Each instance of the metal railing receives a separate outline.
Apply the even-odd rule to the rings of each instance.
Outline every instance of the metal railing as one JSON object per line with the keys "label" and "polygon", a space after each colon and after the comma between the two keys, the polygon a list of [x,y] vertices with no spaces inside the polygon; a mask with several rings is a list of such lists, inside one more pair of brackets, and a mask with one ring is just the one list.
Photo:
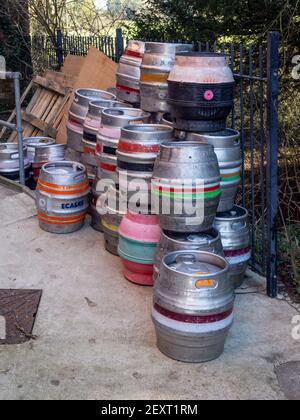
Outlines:
{"label": "metal railing", "polygon": [[21,103],[20,88],[20,84],[21,74],[16,72],[0,72],[0,78],[12,79],[14,80],[15,96],[15,103],[16,123],[11,123],[6,121],[0,120],[0,125],[5,127],[12,131],[17,131],[18,145],[19,169],[20,177],[20,184],[25,185],[24,157],[23,148],[23,135],[22,116]]}
{"label": "metal railing", "polygon": [[[249,209],[251,221],[251,241],[253,250],[251,264],[258,272],[267,276],[268,295],[274,298],[277,294],[277,229],[276,225],[278,212],[278,105],[279,85],[279,34],[275,32],[270,32],[266,43],[260,45],[230,44],[222,44],[206,42],[194,42],[195,50],[204,51],[219,51],[227,54],[237,83],[235,105],[232,111],[230,125],[240,131],[243,157],[242,183],[239,200],[241,204]],[[43,44],[35,38],[31,42],[31,48],[34,56],[35,45],[38,45],[39,51],[43,53],[42,45],[47,45],[49,62],[49,67],[60,69],[67,54],[85,55],[90,47],[94,46],[118,63],[128,41],[123,37],[122,30],[118,29],[115,37],[95,36],[96,37],[67,36],[58,31],[55,42],[43,39]],[[147,41],[183,42],[180,40],[161,40],[153,39]],[[52,49],[48,46],[52,42]]]}

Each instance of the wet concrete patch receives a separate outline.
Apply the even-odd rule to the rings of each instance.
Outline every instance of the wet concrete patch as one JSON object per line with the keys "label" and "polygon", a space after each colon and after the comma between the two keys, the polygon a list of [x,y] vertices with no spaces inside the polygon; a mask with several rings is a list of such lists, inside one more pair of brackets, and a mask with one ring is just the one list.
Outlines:
{"label": "wet concrete patch", "polygon": [[292,400],[300,400],[300,361],[295,362],[290,362],[282,364],[276,367],[275,370],[280,387],[287,399]]}

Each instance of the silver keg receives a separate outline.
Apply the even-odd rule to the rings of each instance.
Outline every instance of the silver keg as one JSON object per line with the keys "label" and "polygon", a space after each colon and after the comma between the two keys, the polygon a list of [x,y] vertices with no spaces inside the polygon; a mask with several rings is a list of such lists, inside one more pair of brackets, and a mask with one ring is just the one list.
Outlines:
{"label": "silver keg", "polygon": [[224,253],[220,235],[216,229],[212,228],[211,230],[201,233],[180,233],[165,231],[161,231],[161,238],[156,251],[154,262],[154,280],[157,277],[163,257],[169,253],[177,251],[204,251],[213,253],[224,257]]}
{"label": "silver keg", "polygon": [[186,44],[178,44],[151,42],[146,42],[145,47],[145,52],[141,67],[140,91],[141,97],[141,108],[151,113],[164,112],[168,112],[169,108],[167,103],[168,87],[167,81],[171,70],[175,63],[175,57],[177,53],[192,51],[194,45]]}
{"label": "silver keg", "polygon": [[117,165],[117,160],[116,153],[121,133],[122,128],[129,124],[147,123],[150,118],[150,114],[140,109],[128,108],[104,109],[103,110],[102,115],[101,127],[100,128],[97,140],[97,159],[99,159],[99,166],[102,174],[102,178],[112,179],[113,181],[117,183],[117,177],[116,173]]}
{"label": "silver keg", "polygon": [[65,158],[65,145],[61,144],[52,144],[54,145],[43,146],[36,149],[35,154],[35,159],[32,165],[34,178],[35,183],[38,180],[42,166],[48,162],[52,162],[63,161]]}
{"label": "silver keg", "polygon": [[113,187],[110,187],[106,193],[102,194],[99,198],[97,202],[97,209],[101,217],[102,228],[104,233],[105,246],[106,250],[114,255],[118,256],[119,232],[119,227],[121,223],[123,216],[126,214],[127,204],[123,197],[121,193]]}
{"label": "silver keg", "polygon": [[88,112],[89,102],[95,100],[113,100],[117,97],[113,94],[105,91],[94,89],[83,89],[85,88],[76,90],[74,100],[70,108],[69,113],[69,117],[67,125],[68,141],[68,147],[79,152],[83,153],[82,145],[83,127],[84,121]]}
{"label": "silver keg", "polygon": [[193,133],[188,133],[186,139],[192,141],[202,141],[214,146],[214,150],[217,156],[220,168],[221,178],[221,189],[222,193],[218,209],[218,212],[229,211],[234,206],[237,194],[238,188],[241,182],[241,176],[242,154],[240,140],[240,134],[237,130],[227,129],[221,132],[203,134]]}
{"label": "silver keg", "polygon": [[220,186],[220,172],[217,158],[212,146],[207,144],[196,142],[170,142],[161,144],[160,153],[155,163],[152,181],[152,201],[155,202],[156,210],[159,215],[161,228],[168,231],[196,233],[208,231],[212,227],[219,203],[221,191]]}
{"label": "silver keg", "polygon": [[242,207],[236,205],[228,212],[217,213],[217,214],[214,224],[215,228],[220,232],[222,242],[224,250],[225,256],[229,264],[229,277],[235,288],[241,287],[251,256],[251,249],[250,230],[248,218],[248,211]]}
{"label": "silver keg", "polygon": [[140,68],[141,66],[145,48],[145,43],[141,41],[130,40],[127,47],[119,62],[117,73],[117,99],[125,101],[134,104],[140,104],[140,88],[139,84],[140,80]]}
{"label": "silver keg", "polygon": [[211,253],[199,251],[178,251],[166,255],[163,259],[159,275],[154,286],[154,303],[152,317],[155,326],[157,337],[157,344],[160,351],[169,357],[180,361],[197,363],[210,361],[217,358],[222,354],[228,333],[233,322],[234,292],[232,285],[228,280],[228,264],[223,257]]}
{"label": "silver keg", "polygon": [[30,137],[24,138],[24,143],[27,147],[27,156],[31,164],[34,162],[35,154],[36,149],[40,147],[52,145],[56,143],[56,140],[48,137],[43,137],[40,136],[36,137]]}
{"label": "silver keg", "polygon": [[133,125],[128,125],[122,128],[120,140],[118,144],[117,157],[117,170],[120,188],[123,193],[127,195],[128,201],[139,191],[141,205],[146,206],[145,210],[148,214],[148,208],[151,202],[151,181],[153,173],[154,164],[160,150],[160,145],[164,142],[171,142],[174,138],[174,133],[172,127],[156,124],[137,124]]}
{"label": "silver keg", "polygon": [[40,228],[50,233],[63,234],[70,233],[78,230],[83,226],[89,203],[88,197],[90,189],[85,167],[81,164],[75,162],[64,161],[60,162],[55,162],[47,163],[42,167],[40,177],[38,181],[36,196],[36,203]]}
{"label": "silver keg", "polygon": [[[20,169],[19,162],[19,152],[17,143],[0,143],[0,176],[2,176],[18,183],[20,182],[19,173]],[[27,148],[25,144],[23,147],[24,164],[25,176],[25,181],[28,181],[30,174],[30,163],[27,156]]]}

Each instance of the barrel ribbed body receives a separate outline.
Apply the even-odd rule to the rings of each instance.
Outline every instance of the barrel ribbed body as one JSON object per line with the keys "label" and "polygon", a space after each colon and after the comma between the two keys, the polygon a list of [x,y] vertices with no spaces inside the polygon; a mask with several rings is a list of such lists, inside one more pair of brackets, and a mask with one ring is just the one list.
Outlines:
{"label": "barrel ribbed body", "polygon": [[145,112],[140,109],[126,108],[119,108],[117,109],[105,109],[102,114],[102,118],[101,125],[97,139],[97,152],[98,166],[100,167],[101,173],[103,178],[111,179],[115,182],[118,183],[116,171],[117,167],[117,158],[116,154],[119,141],[121,134],[121,129],[129,124],[145,123],[149,121],[150,117],[150,114]]}
{"label": "barrel ribbed body", "polygon": [[141,94],[141,108],[146,111],[155,113],[160,112],[166,112],[169,110],[167,101],[168,87],[167,81],[171,70],[175,62],[175,55],[180,52],[187,52],[193,49],[193,45],[183,44],[172,44],[166,43],[146,42],[145,47],[145,52],[141,68],[140,90]]}
{"label": "barrel ribbed body", "polygon": [[166,255],[163,259],[159,275],[155,283],[154,292],[154,303],[152,317],[156,330],[158,347],[165,354],[174,359],[186,362],[204,362],[215,359],[222,354],[227,336],[233,321],[234,293],[232,285],[228,280],[228,265],[225,259],[212,253],[197,251],[178,251]]}
{"label": "barrel ribbed body", "polygon": [[115,255],[120,255],[118,254],[119,232],[119,227],[121,223],[123,217],[126,213],[127,208],[127,204],[124,200],[120,192],[113,187],[110,187],[107,192],[101,195],[98,200],[97,205],[97,209],[101,217],[102,228],[104,233],[105,245],[106,250]]}
{"label": "barrel ribbed body", "polygon": [[53,162],[62,161],[65,159],[65,146],[61,144],[52,144],[54,145],[45,146],[37,148],[35,153],[35,157],[34,161],[32,165],[34,178],[34,180],[36,183],[39,177],[41,169],[43,165],[49,162]]}
{"label": "barrel ribbed body", "polygon": [[234,206],[232,210],[228,212],[218,213],[214,225],[215,227],[220,233],[225,255],[226,258],[229,264],[229,278],[236,289],[241,286],[243,282],[245,274],[251,255],[250,229],[248,219],[248,214],[247,210],[239,206]]}
{"label": "barrel ribbed body", "polygon": [[175,128],[188,131],[207,132],[224,130],[226,127],[226,120],[233,106],[234,94],[234,80],[232,71],[227,64],[225,55],[214,53],[184,53],[176,55],[176,62],[169,76],[168,83],[168,102],[174,121]]}
{"label": "barrel ribbed body", "polygon": [[[19,175],[19,158],[18,143],[2,143],[0,146],[0,175],[6,178],[16,182],[20,182]],[[30,175],[30,164],[27,155],[27,148],[25,144],[23,147],[24,164],[25,174],[25,180],[28,180]]]}
{"label": "barrel ribbed body", "polygon": [[78,162],[81,163],[82,157],[82,153],[80,152],[78,152],[68,147],[67,148],[65,152],[65,160]]}
{"label": "barrel ribbed body", "polygon": [[155,124],[139,124],[137,125],[128,125],[121,130],[121,134],[117,152],[117,170],[119,177],[119,184],[122,191],[127,194],[128,200],[139,190],[140,198],[142,206],[147,208],[140,208],[148,214],[148,208],[151,201],[151,181],[153,173],[154,164],[160,150],[160,145],[164,142],[174,140],[173,128],[167,126]]}
{"label": "barrel ribbed body", "polygon": [[156,199],[157,212],[158,212],[162,229],[175,232],[204,232],[212,228],[213,223],[219,203],[221,193],[220,184],[220,172],[217,158],[213,150],[213,146],[197,142],[170,142],[172,143],[162,143],[160,153],[155,163],[152,184],[152,194]]}
{"label": "barrel ribbed body", "polygon": [[117,98],[124,101],[135,104],[140,104],[140,88],[139,84],[140,80],[140,70],[145,49],[145,43],[141,41],[130,40],[125,51],[120,60],[117,72]]}
{"label": "barrel ribbed body", "polygon": [[221,188],[222,192],[218,210],[218,212],[228,211],[232,209],[235,203],[238,188],[241,182],[241,176],[242,154],[240,140],[239,141],[240,135],[238,131],[230,129],[227,129],[221,132],[201,134],[188,133],[187,139],[193,141],[202,141],[214,146],[214,150],[217,156],[219,164],[221,176]]}
{"label": "barrel ribbed body", "polygon": [[88,113],[84,121],[83,128],[82,146],[83,148],[83,159],[84,163],[92,167],[93,172],[96,173],[97,163],[96,156],[96,152],[97,136],[100,128],[101,122],[102,111],[107,108],[115,108],[124,107],[124,103],[118,101],[108,100],[99,100],[97,101],[91,101],[89,104],[89,108]]}
{"label": "barrel ribbed body", "polygon": [[123,270],[125,278],[134,283],[142,285],[153,285],[153,267],[155,251],[160,237],[160,230],[157,216],[153,215],[145,215],[134,213],[129,210],[124,217],[120,226],[119,233],[119,254],[122,260],[123,266]]}
{"label": "barrel ribbed body", "polygon": [[85,167],[77,162],[62,161],[64,162],[54,162],[45,164],[42,168],[37,187],[36,202],[39,222],[41,229],[52,233],[63,234],[70,233],[79,230],[83,225],[89,204],[88,195],[90,190]]}
{"label": "barrel ribbed body", "polygon": [[27,156],[31,164],[34,162],[36,149],[40,147],[52,145],[56,143],[57,142],[53,139],[48,137],[26,137],[28,138],[24,138],[24,143],[27,147]]}
{"label": "barrel ribbed body", "polygon": [[67,125],[68,141],[68,147],[79,152],[83,153],[82,141],[83,131],[83,127],[84,121],[88,112],[89,102],[95,100],[112,100],[116,99],[115,95],[108,92],[103,91],[94,89],[78,89],[75,93],[75,97],[73,102],[70,108],[68,121]]}
{"label": "barrel ribbed body", "polygon": [[211,230],[201,233],[194,233],[194,234],[163,231],[161,233],[160,241],[157,248],[154,261],[154,280],[157,277],[163,257],[172,252],[185,250],[188,251],[204,251],[213,253],[224,257],[224,253],[220,235],[216,229],[212,228]]}

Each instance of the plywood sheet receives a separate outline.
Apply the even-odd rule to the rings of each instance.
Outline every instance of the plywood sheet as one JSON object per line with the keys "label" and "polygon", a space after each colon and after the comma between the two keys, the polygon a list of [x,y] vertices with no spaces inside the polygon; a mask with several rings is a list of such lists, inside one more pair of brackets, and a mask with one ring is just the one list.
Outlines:
{"label": "plywood sheet", "polygon": [[[110,87],[115,87],[116,81],[117,64],[96,48],[92,46],[89,50],[88,54],[85,59],[78,77],[75,83],[74,90],[81,88],[92,88],[104,90]],[[64,111],[64,115],[58,130],[57,138],[56,139],[58,143],[65,144],[67,143],[67,132],[66,128],[68,117],[68,112],[74,98],[72,94],[70,99],[66,105]]]}

